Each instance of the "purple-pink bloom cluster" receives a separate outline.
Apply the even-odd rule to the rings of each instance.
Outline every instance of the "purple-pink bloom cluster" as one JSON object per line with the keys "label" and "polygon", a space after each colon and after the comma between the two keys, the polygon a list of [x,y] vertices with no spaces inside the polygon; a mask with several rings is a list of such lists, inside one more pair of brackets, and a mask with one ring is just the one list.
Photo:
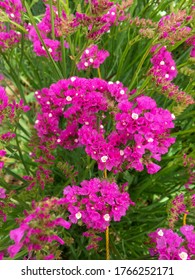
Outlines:
{"label": "purple-pink bloom cluster", "polygon": [[54,199],[46,199],[43,201],[34,205],[34,209],[30,213],[26,213],[26,217],[20,221],[20,226],[17,228],[10,231],[10,237],[14,242],[14,244],[8,247],[8,255],[12,258],[23,248],[27,248],[29,254],[33,251],[39,251],[44,250],[46,244],[47,248],[51,242],[56,242],[63,245],[65,241],[56,234],[56,227],[60,226],[66,229],[70,229],[71,223],[70,223],[61,217],[57,217],[55,213],[58,210],[59,206],[57,203],[59,199],[52,198]]}
{"label": "purple-pink bloom cluster", "polygon": [[[61,60],[61,45],[59,40],[57,39],[60,35],[58,29],[59,26],[63,20],[66,20],[66,15],[64,11],[63,10],[61,19],[58,15],[57,7],[53,6],[51,10],[49,5],[46,5],[46,8],[45,13],[42,19],[37,25],[37,27],[44,42],[45,46],[42,43],[34,27],[35,26],[28,25],[29,35],[28,33],[29,38],[33,43],[35,53],[39,56],[43,56],[48,57],[47,51],[46,51],[45,47],[46,45],[48,51],[53,59],[57,61]],[[51,13],[53,13],[54,21],[54,26],[52,27],[51,17]],[[51,39],[52,29],[53,27],[54,28],[53,30],[55,37]],[[64,47],[68,47],[68,45],[65,41],[64,46]]]}
{"label": "purple-pink bloom cluster", "polygon": [[188,260],[195,256],[195,239],[194,226],[190,225],[185,225],[180,228],[180,232],[184,235],[185,239],[177,234],[179,233],[174,232],[170,229],[158,228],[156,231],[149,234],[150,242],[151,246],[152,246],[149,250],[151,256],[157,256],[159,260]]}
{"label": "purple-pink bloom cluster", "polygon": [[[175,62],[172,57],[171,53],[168,51],[167,50],[165,46],[162,47],[158,46],[160,45],[156,45],[151,50],[154,54],[151,60],[153,66],[150,71],[153,75],[158,77],[163,78],[170,81],[174,79],[177,75],[177,72]],[[159,49],[158,49],[159,47],[161,48]]]}
{"label": "purple-pink bloom cluster", "polygon": [[[61,80],[47,88],[40,90],[35,93],[37,100],[41,106],[41,111],[37,116],[35,123],[36,128],[41,141],[46,142],[52,141],[66,149],[71,150],[81,146],[85,147],[86,153],[97,162],[100,170],[118,171],[125,169],[133,168],[139,171],[143,170],[145,165],[149,174],[156,173],[161,167],[151,160],[161,161],[161,155],[167,153],[170,145],[174,143],[175,139],[170,137],[170,129],[174,127],[173,120],[176,117],[168,111],[157,107],[156,101],[149,97],[143,95],[138,97],[132,102],[128,101],[130,93],[120,82],[108,82],[98,78],[90,79],[76,77],[72,77],[66,80]],[[108,122],[112,123],[111,128],[108,134],[107,129]],[[63,128],[60,124],[64,121],[65,125]]]}
{"label": "purple-pink bloom cluster", "polygon": [[109,55],[109,52],[105,50],[98,50],[98,46],[97,45],[93,45],[84,50],[83,54],[82,54],[79,62],[77,65],[78,70],[85,70],[89,68],[90,67],[95,68],[99,68],[100,66],[105,60]]}
{"label": "purple-pink bloom cluster", "polygon": [[[9,48],[13,45],[17,44],[21,39],[21,33],[17,31],[14,22],[18,24],[21,24],[22,20],[22,13],[24,9],[20,0],[6,0],[4,1],[0,1],[0,5],[1,13],[5,13],[5,15],[2,14],[2,21],[0,21],[0,48],[3,52],[4,51]],[[4,17],[8,17],[11,22],[9,28],[7,28],[7,24],[4,23]]]}
{"label": "purple-pink bloom cluster", "polygon": [[130,205],[135,205],[135,203],[131,201],[129,194],[126,192],[121,192],[117,184],[109,182],[106,180],[102,180],[95,178],[88,181],[86,180],[81,183],[81,187],[77,186],[67,186],[64,190],[64,197],[62,201],[67,204],[67,208],[70,213],[69,218],[72,223],[76,223],[80,220],[86,225],[88,229],[93,229],[101,231],[105,231],[110,224],[112,220],[116,221],[120,221],[122,216],[126,215],[126,212]]}

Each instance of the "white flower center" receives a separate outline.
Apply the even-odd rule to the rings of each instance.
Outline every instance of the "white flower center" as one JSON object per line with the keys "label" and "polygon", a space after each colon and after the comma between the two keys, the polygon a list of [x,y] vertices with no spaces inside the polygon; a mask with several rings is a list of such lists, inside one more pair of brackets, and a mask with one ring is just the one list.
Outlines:
{"label": "white flower center", "polygon": [[123,156],[124,155],[124,151],[122,150],[120,150],[120,155]]}
{"label": "white flower center", "polygon": [[151,138],[150,137],[147,141],[150,143],[152,143],[154,140]]}
{"label": "white flower center", "polygon": [[110,14],[114,16],[115,14],[115,12],[113,12]]}
{"label": "white flower center", "polygon": [[109,214],[105,214],[103,217],[105,221],[109,221],[110,219],[110,215]]}
{"label": "white flower center", "polygon": [[48,101],[47,100],[46,104],[50,105],[50,102]]}
{"label": "white flower center", "polygon": [[89,50],[87,48],[85,51],[86,54],[89,54]]}
{"label": "white flower center", "polygon": [[135,113],[131,113],[133,114],[131,115],[134,120],[137,120],[139,116],[139,115]]}
{"label": "white flower center", "polygon": [[108,157],[106,156],[102,156],[101,159],[102,162],[106,162],[108,159]]}
{"label": "white flower center", "polygon": [[93,58],[90,58],[89,60],[92,64],[94,60],[93,59]]}
{"label": "white flower center", "polygon": [[176,118],[174,114],[172,113],[171,115],[172,119],[175,119]]}
{"label": "white flower center", "polygon": [[125,93],[124,89],[123,91],[122,89],[120,92],[121,95],[124,95]]}
{"label": "white flower center", "polygon": [[159,230],[158,233],[159,236],[163,236],[164,234],[162,230]]}
{"label": "white flower center", "polygon": [[80,219],[82,216],[83,215],[79,212],[78,211],[75,215],[76,219]]}
{"label": "white flower center", "polygon": [[88,65],[88,62],[86,62],[84,63],[85,67],[88,67],[89,63]]}
{"label": "white flower center", "polygon": [[39,122],[39,120],[36,120],[35,123],[38,124]]}
{"label": "white flower center", "polygon": [[75,139],[74,142],[77,143],[78,143],[78,139]]}
{"label": "white flower center", "polygon": [[51,54],[52,50],[50,47],[48,50]]}
{"label": "white flower center", "polygon": [[108,84],[113,84],[113,82],[111,81],[109,81]]}
{"label": "white flower center", "polygon": [[173,67],[172,65],[171,70],[173,70],[174,72],[175,68],[174,65]]}
{"label": "white flower center", "polygon": [[15,16],[12,12],[10,15],[13,19]]}
{"label": "white flower center", "polygon": [[161,60],[160,65],[165,65],[165,63],[166,62],[162,61]]}
{"label": "white flower center", "polygon": [[53,116],[52,113],[49,113],[49,117],[51,118]]}
{"label": "white flower center", "polygon": [[169,78],[169,74],[165,74],[165,78]]}
{"label": "white flower center", "polygon": [[72,101],[72,97],[68,96],[66,98],[67,101]]}
{"label": "white flower center", "polygon": [[76,77],[71,77],[71,81],[74,82],[76,79]]}
{"label": "white flower center", "polygon": [[57,139],[57,142],[60,143],[61,141],[61,139]]}
{"label": "white flower center", "polygon": [[179,257],[183,260],[187,260],[188,254],[185,252],[181,252],[179,255]]}

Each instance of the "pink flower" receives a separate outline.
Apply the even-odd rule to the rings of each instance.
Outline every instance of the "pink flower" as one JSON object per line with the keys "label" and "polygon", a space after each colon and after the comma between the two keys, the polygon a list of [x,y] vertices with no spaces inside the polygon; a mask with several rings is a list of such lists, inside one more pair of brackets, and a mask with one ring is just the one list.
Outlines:
{"label": "pink flower", "polygon": [[21,227],[10,231],[10,238],[17,244],[19,244],[21,240],[24,235],[25,231],[25,229],[22,229]]}
{"label": "pink flower", "polygon": [[19,244],[16,244],[9,246],[7,250],[9,255],[10,255],[11,258],[14,258],[17,253],[19,252],[22,247],[22,244],[18,243]]}

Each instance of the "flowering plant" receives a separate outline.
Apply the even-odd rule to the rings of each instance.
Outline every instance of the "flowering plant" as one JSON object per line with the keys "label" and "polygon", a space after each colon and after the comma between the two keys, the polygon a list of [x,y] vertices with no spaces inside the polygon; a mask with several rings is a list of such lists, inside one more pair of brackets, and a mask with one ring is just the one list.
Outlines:
{"label": "flowering plant", "polygon": [[195,6],[183,1],[177,1],[174,7],[167,5],[158,5],[152,2],[145,6],[132,0],[111,1],[107,0],[77,1],[50,0],[46,1],[14,0],[0,1],[0,123],[1,127],[0,136],[0,259],[91,259],[98,258],[100,252],[104,252],[107,259],[148,259],[152,258],[186,260],[195,258],[194,208],[195,204],[194,181],[194,90],[194,47],[195,30],[193,21],[195,16]]}

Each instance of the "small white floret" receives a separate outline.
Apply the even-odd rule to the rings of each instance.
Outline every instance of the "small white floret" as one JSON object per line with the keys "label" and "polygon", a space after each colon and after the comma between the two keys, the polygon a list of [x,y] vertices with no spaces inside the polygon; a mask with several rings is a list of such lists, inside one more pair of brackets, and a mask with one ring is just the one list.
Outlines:
{"label": "small white floret", "polygon": [[187,260],[188,254],[185,252],[181,252],[179,255],[179,257],[183,260]]}
{"label": "small white floret", "polygon": [[162,237],[164,234],[162,230],[159,230],[158,233],[158,235]]}
{"label": "small white floret", "polygon": [[70,102],[71,100],[72,102],[72,97],[68,96],[67,95],[66,100]]}
{"label": "small white floret", "polygon": [[108,157],[106,156],[102,156],[101,159],[101,161],[105,163],[108,159]]}
{"label": "small white floret", "polygon": [[109,214],[105,214],[103,217],[105,221],[109,221],[110,219],[110,215]]}
{"label": "small white floret", "polygon": [[166,62],[162,61],[161,60],[160,65],[165,65],[165,63]]}
{"label": "small white floret", "polygon": [[80,219],[82,216],[83,215],[79,212],[78,211],[75,215],[76,219]]}
{"label": "small white floret", "polygon": [[135,120],[137,120],[139,116],[138,114],[134,113],[132,113],[131,117]]}

